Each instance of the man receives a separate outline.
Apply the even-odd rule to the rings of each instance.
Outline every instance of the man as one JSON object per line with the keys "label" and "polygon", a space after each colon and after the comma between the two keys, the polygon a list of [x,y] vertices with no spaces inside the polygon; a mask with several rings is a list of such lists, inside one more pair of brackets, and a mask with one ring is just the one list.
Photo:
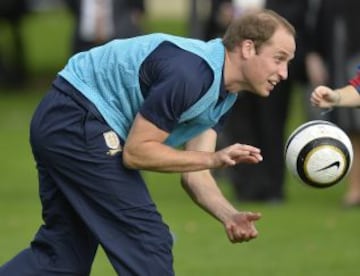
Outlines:
{"label": "man", "polygon": [[[285,19],[269,10],[246,15],[231,25],[223,38],[205,42],[162,34],[155,34],[123,40],[115,40],[105,45],[73,56],[54,82],[53,87],[40,104],[32,120],[30,134],[31,142],[39,173],[41,199],[45,224],[41,226],[30,247],[0,268],[0,275],[89,275],[98,244],[103,247],[118,275],[173,275],[172,242],[171,236],[148,192],[139,170],[182,173],[182,185],[196,203],[221,222],[230,241],[234,243],[252,240],[258,235],[254,222],[260,218],[260,214],[251,212],[239,212],[225,199],[210,172],[211,169],[233,166],[241,162],[256,164],[262,160],[260,150],[249,145],[234,144],[215,152],[216,138],[222,119],[234,102],[238,91],[248,90],[261,96],[268,96],[277,83],[287,78],[287,67],[295,52],[294,29]],[[183,150],[177,147],[184,144]]]}

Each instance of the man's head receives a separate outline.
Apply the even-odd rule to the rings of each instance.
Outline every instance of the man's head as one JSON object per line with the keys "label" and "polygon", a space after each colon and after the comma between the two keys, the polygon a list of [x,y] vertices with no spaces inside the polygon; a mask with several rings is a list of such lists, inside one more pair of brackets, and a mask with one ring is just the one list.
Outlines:
{"label": "man's head", "polygon": [[289,61],[294,57],[295,47],[295,29],[288,21],[273,11],[267,10],[261,10],[254,12],[250,12],[233,21],[228,28],[223,38],[223,43],[226,49],[227,54],[227,58],[225,62],[225,84],[230,91],[235,92],[242,90],[249,90],[261,96],[268,96],[270,92],[278,82],[287,78]]}
{"label": "man's head", "polygon": [[237,19],[231,22],[223,38],[223,43],[229,51],[233,50],[236,46],[240,44],[244,41],[249,39],[253,41],[258,51],[264,43],[267,43],[274,33],[279,27],[282,27],[295,37],[296,32],[293,26],[284,18],[278,14],[270,10],[261,10],[247,13],[241,16]]}

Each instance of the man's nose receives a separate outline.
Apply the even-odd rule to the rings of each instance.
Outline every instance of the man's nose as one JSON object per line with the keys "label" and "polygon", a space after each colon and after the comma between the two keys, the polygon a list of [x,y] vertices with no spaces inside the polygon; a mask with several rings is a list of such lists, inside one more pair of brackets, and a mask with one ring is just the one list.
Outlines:
{"label": "man's nose", "polygon": [[286,65],[281,65],[279,69],[279,74],[282,80],[286,80],[288,77],[288,66]]}

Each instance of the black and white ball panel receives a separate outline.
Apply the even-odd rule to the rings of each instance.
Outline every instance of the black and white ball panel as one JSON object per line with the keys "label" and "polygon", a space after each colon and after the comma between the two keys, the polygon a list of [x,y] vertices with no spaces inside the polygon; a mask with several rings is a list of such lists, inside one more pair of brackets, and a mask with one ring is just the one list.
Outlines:
{"label": "black and white ball panel", "polygon": [[353,154],[352,144],[346,133],[334,124],[327,121],[316,120],[308,122],[300,126],[290,135],[285,147],[285,158],[288,169],[305,183],[312,186],[323,188],[331,186],[337,183],[346,176],[352,164]]}

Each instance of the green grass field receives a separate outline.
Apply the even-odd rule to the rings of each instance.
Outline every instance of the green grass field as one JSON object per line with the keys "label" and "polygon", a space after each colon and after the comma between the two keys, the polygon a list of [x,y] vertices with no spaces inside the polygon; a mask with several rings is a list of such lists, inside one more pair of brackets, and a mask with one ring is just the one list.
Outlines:
{"label": "green grass field", "polygon": [[[264,216],[257,224],[260,235],[256,240],[241,244],[232,244],[228,242],[222,225],[194,205],[180,187],[178,175],[151,173],[145,173],[150,190],[161,212],[176,238],[174,246],[175,267],[176,275],[183,276],[231,276],[236,275],[259,276],[357,276],[360,272],[360,209],[344,209],[341,205],[341,199],[345,189],[345,182],[326,190],[318,190],[304,186],[291,176],[287,176],[286,188],[288,201],[281,205],[247,204],[234,203],[239,209],[258,211]],[[34,108],[50,83],[50,77],[65,61],[68,52],[69,33],[71,29],[71,21],[65,13],[34,15],[29,18],[25,30],[28,46],[28,64],[33,78],[29,86],[22,90],[2,88],[0,92],[0,254],[0,265],[28,246],[41,222],[39,202],[37,192],[37,176],[28,141],[29,122]],[[288,132],[303,121],[302,105],[303,101],[299,93],[294,94],[288,128]],[[92,276],[111,276],[116,275],[103,253],[100,249],[92,270]],[[169,21],[157,21],[148,25],[147,29],[181,33],[185,25],[174,24]],[[219,184],[230,200],[233,200],[231,188],[224,178]]]}

